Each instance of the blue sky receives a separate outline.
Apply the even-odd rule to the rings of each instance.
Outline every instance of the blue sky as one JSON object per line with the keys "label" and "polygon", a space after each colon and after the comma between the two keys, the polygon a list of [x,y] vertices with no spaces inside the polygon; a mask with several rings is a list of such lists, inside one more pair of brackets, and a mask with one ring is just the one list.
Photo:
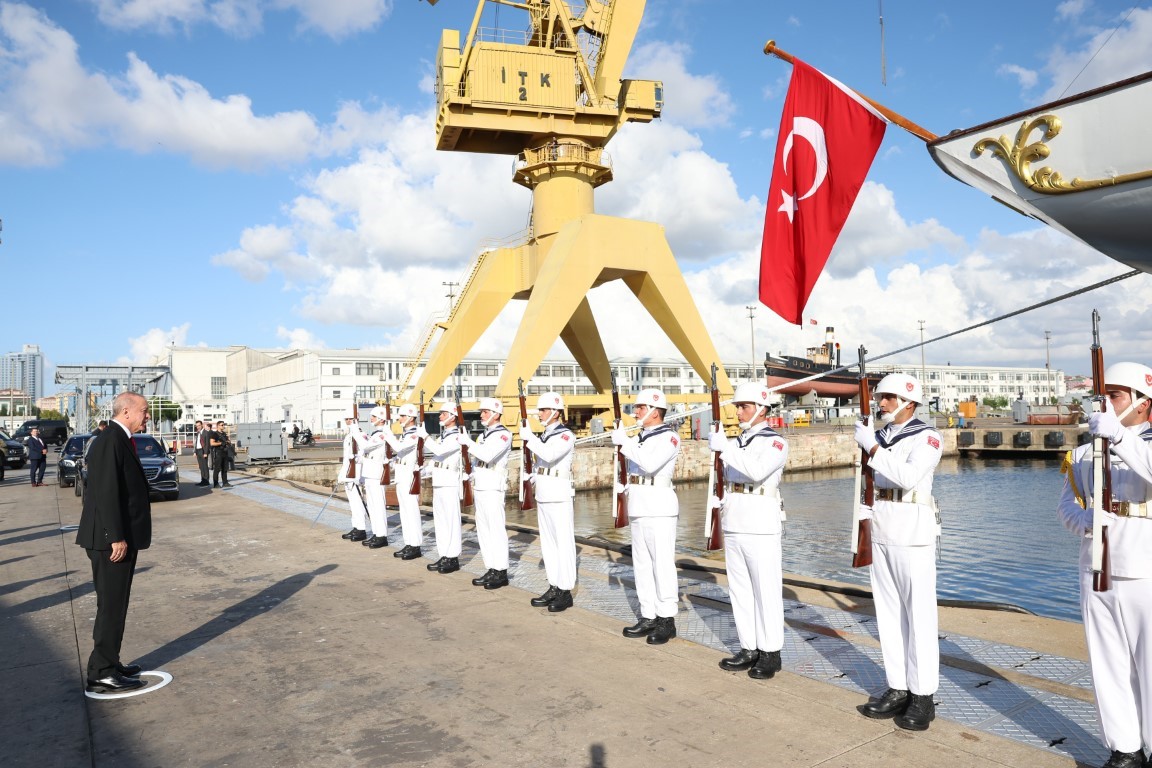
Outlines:
{"label": "blue sky", "polygon": [[[0,0],[0,265],[9,320],[0,334],[0,352],[38,342],[51,364],[144,360],[168,344],[357,347],[407,353],[430,315],[447,307],[443,282],[458,280],[483,241],[510,235],[527,226],[529,195],[511,182],[511,158],[435,152],[431,84],[441,28],[468,29],[474,0],[441,0],[436,7],[414,0]],[[662,223],[718,347],[728,360],[751,356],[747,305],[754,304],[763,205],[790,66],[761,52],[767,39],[940,135],[1152,69],[1152,4],[1087,0],[1041,4],[884,2],[886,84],[882,84],[878,4],[851,2],[776,3],[727,0],[651,0],[624,76],[664,80],[666,109],[655,124],[626,126],[609,145],[616,181],[597,190],[597,211]],[[801,352],[831,324],[847,350],[863,342],[874,354],[918,342],[920,319],[929,338],[1126,271],[1126,267],[1015,214],[938,171],[919,139],[890,126],[867,183],[805,312],[819,324],[795,329],[760,306],[754,321],[757,352]],[[1106,351],[1152,362],[1151,277],[1141,277],[927,348],[928,362],[1044,365],[1044,330],[1050,330],[1052,366],[1087,374],[1091,308],[1101,308]],[[606,285],[591,295],[611,355],[676,354],[628,293]],[[478,343],[476,354],[504,354],[513,337],[523,305],[513,304]],[[516,10],[503,8],[500,24],[521,28]]]}

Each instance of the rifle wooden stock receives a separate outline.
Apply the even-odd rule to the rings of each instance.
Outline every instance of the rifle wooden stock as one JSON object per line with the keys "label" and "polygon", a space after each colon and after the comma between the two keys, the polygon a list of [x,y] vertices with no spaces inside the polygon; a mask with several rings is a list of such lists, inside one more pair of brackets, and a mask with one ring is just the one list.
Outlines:
{"label": "rifle wooden stock", "polygon": [[[390,444],[386,444],[385,449],[386,461],[385,461],[380,483],[383,487],[391,484],[391,464],[394,457],[394,452]],[[386,429],[391,430],[392,426],[391,415],[390,401],[386,399],[385,408]]]}
{"label": "rifle wooden stock", "polygon": [[[472,465],[468,447],[462,444],[461,447],[461,462],[464,475],[461,501],[462,507],[474,506],[474,497],[472,481],[470,477],[472,470]],[[458,397],[456,410],[458,427],[463,434],[466,429],[462,408]]]}
{"label": "rifle wooden stock", "polygon": [[[1091,565],[1093,572],[1093,591],[1104,592],[1111,588],[1110,557],[1105,512],[1111,508],[1112,497],[1109,440],[1102,438],[1094,438],[1092,454],[1093,464],[1092,493],[1092,528]],[[1093,331],[1093,343],[1091,349],[1091,358],[1093,382],[1093,412],[1098,413],[1105,411],[1107,398],[1104,377],[1104,362],[1102,348],[1099,343],[1099,313],[1093,309],[1092,319]]]}
{"label": "rifle wooden stock", "polygon": [[[424,462],[424,438],[418,438],[416,449],[416,467],[412,477],[409,492],[412,495],[419,496],[421,489],[421,475]],[[421,428],[424,426],[425,408],[423,391],[421,391],[418,413],[418,423]]]}
{"label": "rifle wooden stock", "polygon": [[[622,528],[628,526],[627,495],[622,489],[615,497],[614,528]],[[617,484],[627,487],[627,463],[620,446],[617,446],[614,459],[614,479]],[[620,429],[622,425],[621,407],[618,389],[613,375],[612,380],[612,393],[615,428]]]}
{"label": "rifle wooden stock", "polygon": [[[536,505],[532,480],[533,467],[532,454],[526,443],[522,440],[521,491],[521,509],[525,511],[535,509]],[[522,426],[528,426],[528,421],[526,399],[523,388],[522,381],[519,381],[519,407]]]}
{"label": "rifle wooden stock", "polygon": [[[868,453],[862,449],[858,453],[855,463],[855,488],[852,501],[853,529],[851,538],[852,568],[868,567],[873,563],[872,550],[871,519],[861,519],[860,505],[871,507],[874,503],[874,475],[869,463]],[[866,351],[861,345],[859,355],[859,394],[861,418],[864,424],[869,425],[871,420],[871,399],[865,367],[865,357]]]}
{"label": "rifle wooden stock", "polygon": [[[358,444],[353,436],[351,444],[352,451],[345,477],[352,480],[356,479],[356,464],[355,460],[359,450]],[[353,403],[353,418],[355,422],[359,422],[358,415],[358,409],[357,404]]]}
{"label": "rifle wooden stock", "polygon": [[[717,504],[709,509],[709,522],[706,549],[710,551],[718,550],[723,548],[723,538],[721,518],[721,505]],[[722,501],[724,497],[725,486],[724,479],[724,467],[720,452],[713,451],[713,458],[712,476],[713,484],[713,494],[718,501]],[[712,368],[711,395],[711,410],[712,426],[715,433],[723,430],[719,398],[719,393],[716,382],[717,365],[713,363]]]}

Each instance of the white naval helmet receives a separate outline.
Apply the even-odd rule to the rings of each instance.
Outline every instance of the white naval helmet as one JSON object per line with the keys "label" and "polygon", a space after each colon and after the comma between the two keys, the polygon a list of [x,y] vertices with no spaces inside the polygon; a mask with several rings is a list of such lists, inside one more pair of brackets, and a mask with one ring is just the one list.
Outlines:
{"label": "white naval helmet", "polygon": [[457,413],[457,407],[455,401],[446,400],[441,405],[439,409],[440,414],[446,413],[455,417]]}
{"label": "white naval helmet", "polygon": [[1152,397],[1152,369],[1147,366],[1131,362],[1119,362],[1111,365],[1104,371],[1104,381],[1106,385],[1111,385],[1127,387],[1145,397]]}
{"label": "white naval helmet", "polygon": [[908,374],[894,373],[884,377],[877,386],[875,390],[876,395],[888,394],[896,396],[900,399],[922,405],[924,401],[922,386],[918,380]]}
{"label": "white naval helmet", "polygon": [[371,419],[384,421],[387,417],[387,412],[384,406],[376,406],[369,413]]}
{"label": "white naval helmet", "polygon": [[403,417],[418,418],[419,413],[417,408],[414,404],[406,403],[398,407],[397,412],[398,417]]}
{"label": "white naval helmet", "polygon": [[345,411],[345,412],[342,418],[344,421],[353,420],[358,420],[357,414],[355,413],[354,409],[350,408]]}
{"label": "white naval helmet", "polygon": [[503,414],[503,405],[500,399],[489,397],[484,397],[479,399],[479,410],[488,410],[496,414]]}
{"label": "white naval helmet", "polygon": [[654,408],[659,408],[667,411],[669,407],[668,402],[664,394],[658,389],[651,388],[641,390],[637,395],[635,401],[635,405],[645,405]]}
{"label": "white naval helmet", "polygon": [[765,384],[751,382],[738,385],[734,392],[733,403],[742,403],[747,402],[762,406],[767,406],[769,395],[768,388]]}
{"label": "white naval helmet", "polygon": [[545,392],[538,397],[535,410],[538,412],[542,409],[552,409],[556,411],[562,411],[566,408],[562,396],[555,392]]}

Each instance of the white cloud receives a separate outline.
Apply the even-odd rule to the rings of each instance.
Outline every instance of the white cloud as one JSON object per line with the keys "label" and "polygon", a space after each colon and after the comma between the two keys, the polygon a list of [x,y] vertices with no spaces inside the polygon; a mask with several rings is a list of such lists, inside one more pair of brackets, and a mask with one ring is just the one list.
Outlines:
{"label": "white cloud", "polygon": [[1018,81],[1022,89],[1029,89],[1035,86],[1038,81],[1039,75],[1037,71],[1029,69],[1013,64],[1005,64],[998,67],[997,74],[1015,77]]}
{"label": "white cloud", "polygon": [[393,0],[274,0],[273,7],[295,10],[301,15],[301,27],[318,29],[330,37],[339,38],[373,28],[390,14]]}
{"label": "white cloud", "polygon": [[1049,52],[1044,70],[1052,81],[1041,100],[1045,102],[1088,90],[1148,71],[1148,52],[1152,47],[1152,8],[1137,8],[1124,20],[1124,16],[1114,17],[1106,28],[1086,28],[1090,35],[1078,50],[1067,50],[1062,46],[1056,46]]}
{"label": "white cloud", "polygon": [[628,78],[663,80],[664,85],[665,103],[662,115],[669,121],[688,127],[709,127],[726,124],[737,108],[717,75],[694,75],[687,70],[687,61],[692,51],[687,44],[654,41],[637,47],[629,59]]}
{"label": "white cloud", "polygon": [[303,328],[289,329],[283,326],[277,326],[276,336],[286,342],[286,346],[292,349],[317,350],[327,348],[327,344],[313,334],[310,330]]}
{"label": "white cloud", "polygon": [[393,0],[90,0],[96,6],[98,18],[109,27],[125,30],[147,30],[168,34],[177,28],[188,29],[201,24],[211,24],[233,35],[246,36],[261,30],[265,11],[291,11],[299,16],[301,29],[315,29],[333,38],[340,38],[373,28],[390,15]]}
{"label": "white cloud", "polygon": [[190,327],[190,323],[185,323],[165,330],[161,328],[152,328],[140,336],[129,339],[130,357],[122,357],[117,361],[121,364],[144,365],[154,365],[160,359],[166,360],[167,349],[171,346],[186,346],[188,332]]}
{"label": "white cloud", "polygon": [[1056,7],[1057,18],[1061,20],[1071,19],[1075,19],[1082,15],[1088,4],[1088,0],[1065,0]]}

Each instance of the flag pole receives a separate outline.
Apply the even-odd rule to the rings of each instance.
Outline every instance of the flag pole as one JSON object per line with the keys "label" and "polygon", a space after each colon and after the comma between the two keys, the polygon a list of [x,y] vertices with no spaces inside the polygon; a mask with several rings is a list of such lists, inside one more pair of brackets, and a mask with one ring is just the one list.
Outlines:
{"label": "flag pole", "polygon": [[[915,136],[926,142],[932,141],[938,138],[936,135],[856,90],[852,89],[854,93],[873,107],[888,120]],[[764,54],[775,56],[790,64],[794,64],[795,60],[793,55],[777,47],[774,40],[769,40],[764,47]]]}

